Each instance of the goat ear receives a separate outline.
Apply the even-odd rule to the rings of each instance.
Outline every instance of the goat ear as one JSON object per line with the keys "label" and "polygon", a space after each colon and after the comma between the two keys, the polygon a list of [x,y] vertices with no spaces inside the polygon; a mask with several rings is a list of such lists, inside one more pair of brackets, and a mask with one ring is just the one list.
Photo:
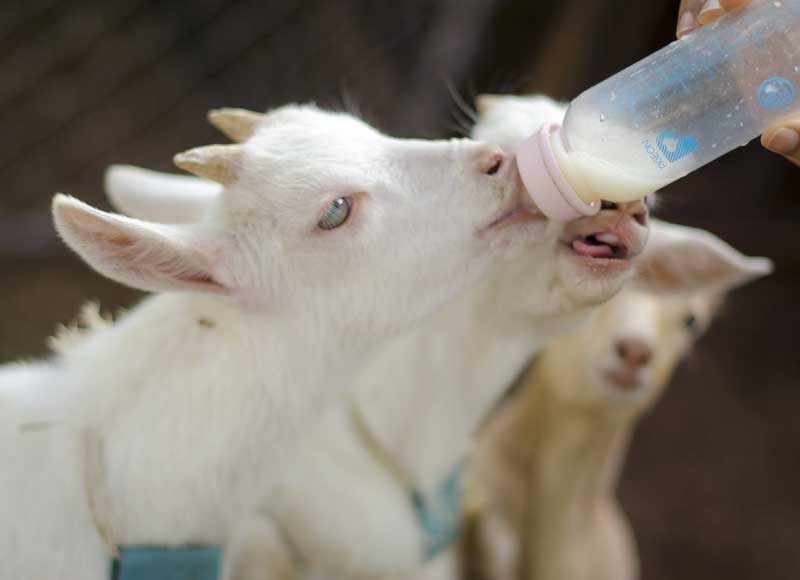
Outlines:
{"label": "goat ear", "polygon": [[476,109],[479,114],[484,114],[501,101],[503,97],[499,95],[489,94],[481,94],[476,97],[475,102]]}
{"label": "goat ear", "polygon": [[233,141],[237,142],[241,142],[246,140],[253,135],[264,118],[262,114],[239,108],[222,108],[209,111],[207,116],[209,123]]}
{"label": "goat ear", "polygon": [[220,196],[223,188],[218,184],[195,177],[157,172],[131,166],[113,165],[105,172],[105,189],[113,207],[120,212],[134,218],[161,223],[197,223],[202,219],[212,205]]}
{"label": "goat ear", "polygon": [[767,258],[748,257],[714,235],[704,230],[675,225],[653,219],[651,227],[651,234],[645,252],[639,259],[636,284],[648,290],[657,292],[694,291],[704,289],[727,290],[772,273],[773,263]]}
{"label": "goat ear", "polygon": [[52,206],[56,229],[65,242],[98,272],[114,280],[138,289],[153,291],[191,290],[214,293],[227,293],[228,289],[214,278],[215,266],[221,261],[223,250],[222,240],[211,240],[209,235],[189,226],[159,225],[103,212],[63,194],[56,194]]}

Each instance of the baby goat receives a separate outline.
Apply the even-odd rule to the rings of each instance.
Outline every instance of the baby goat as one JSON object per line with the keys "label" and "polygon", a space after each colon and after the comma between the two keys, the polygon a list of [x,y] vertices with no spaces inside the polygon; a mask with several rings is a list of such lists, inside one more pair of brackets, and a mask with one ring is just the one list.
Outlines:
{"label": "baby goat", "polygon": [[492,262],[535,243],[545,222],[531,211],[513,164],[498,147],[469,141],[433,142],[392,139],[348,115],[323,112],[311,106],[287,106],[262,117],[233,110],[217,114],[217,122],[244,143],[195,149],[175,157],[177,165],[223,186],[192,224],[164,225],[106,213],[61,194],[52,201],[55,224],[63,239],[102,275],[137,288],[157,292],[119,321],[49,361],[9,365],[0,370],[0,523],[0,579],[105,579],[117,547],[141,544],[222,544],[268,492],[291,457],[301,433],[351,381],[354,370],[377,339],[416,323],[483,275]]}

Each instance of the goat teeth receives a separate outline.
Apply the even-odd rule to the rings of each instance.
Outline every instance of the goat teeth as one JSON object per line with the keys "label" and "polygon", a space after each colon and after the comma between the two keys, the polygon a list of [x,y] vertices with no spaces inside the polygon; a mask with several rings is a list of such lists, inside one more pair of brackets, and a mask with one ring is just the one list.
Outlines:
{"label": "goat teeth", "polygon": [[603,233],[605,234],[596,235],[595,238],[599,241],[606,244],[611,245],[620,245],[620,239],[617,235],[610,233]]}

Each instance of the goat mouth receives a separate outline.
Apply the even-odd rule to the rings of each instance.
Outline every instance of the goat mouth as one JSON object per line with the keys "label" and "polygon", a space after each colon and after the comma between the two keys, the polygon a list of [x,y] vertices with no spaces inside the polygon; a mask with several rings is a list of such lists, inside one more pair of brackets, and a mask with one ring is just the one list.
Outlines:
{"label": "goat mouth", "polygon": [[604,373],[604,378],[612,387],[629,392],[636,390],[644,384],[640,373],[621,370],[610,370]]}
{"label": "goat mouth", "polygon": [[509,177],[513,185],[513,194],[507,205],[500,212],[496,218],[480,230],[480,234],[492,234],[516,225],[521,224],[546,221],[546,217],[539,210],[523,185],[516,162],[508,166],[511,173]]}
{"label": "goat mouth", "polygon": [[595,261],[627,263],[632,256],[629,246],[624,242],[620,236],[612,232],[596,232],[591,234],[583,236],[579,236],[567,242],[571,250],[580,257]]}
{"label": "goat mouth", "polygon": [[537,221],[541,221],[541,216],[532,213],[527,209],[519,205],[515,205],[511,210],[507,211],[484,228],[485,232],[493,231],[494,232],[522,223]]}
{"label": "goat mouth", "polygon": [[519,224],[541,222],[546,219],[526,198],[527,193],[523,190],[517,190],[508,207],[501,212],[499,216],[480,230],[481,235],[492,234]]}

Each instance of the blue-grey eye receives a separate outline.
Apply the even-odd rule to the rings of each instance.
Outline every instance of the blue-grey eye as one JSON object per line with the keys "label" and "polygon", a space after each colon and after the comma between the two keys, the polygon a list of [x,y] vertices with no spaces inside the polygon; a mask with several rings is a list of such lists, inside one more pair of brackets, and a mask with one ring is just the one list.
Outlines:
{"label": "blue-grey eye", "polygon": [[323,230],[331,230],[339,227],[346,222],[351,212],[352,200],[348,197],[341,197],[334,200],[327,209],[318,223],[318,227]]}

